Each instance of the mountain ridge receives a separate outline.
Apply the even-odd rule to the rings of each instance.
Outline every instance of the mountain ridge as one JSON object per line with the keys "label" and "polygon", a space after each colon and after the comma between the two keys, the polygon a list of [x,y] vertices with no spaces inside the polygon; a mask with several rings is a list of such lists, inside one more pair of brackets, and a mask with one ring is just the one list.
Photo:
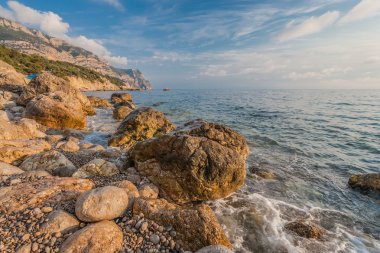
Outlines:
{"label": "mountain ridge", "polygon": [[113,67],[105,60],[85,49],[72,45],[64,40],[52,37],[36,29],[32,29],[13,21],[0,17],[0,43],[9,48],[14,49],[28,55],[38,55],[46,58],[49,60],[66,62],[90,69],[111,77],[124,83],[124,86],[133,89],[137,89],[148,90],[153,88],[150,81],[146,79],[140,70],[136,69],[121,69]]}

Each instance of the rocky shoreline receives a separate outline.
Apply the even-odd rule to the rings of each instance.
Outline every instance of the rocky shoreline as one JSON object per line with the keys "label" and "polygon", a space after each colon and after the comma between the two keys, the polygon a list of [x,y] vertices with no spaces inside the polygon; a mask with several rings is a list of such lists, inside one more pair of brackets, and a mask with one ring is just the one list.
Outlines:
{"label": "rocky shoreline", "polygon": [[[245,179],[248,148],[245,138],[236,132],[222,125],[197,120],[178,128],[162,113],[147,107],[136,108],[129,93],[114,93],[110,100],[94,97],[87,97],[65,80],[44,72],[16,92],[2,88],[0,101],[0,252],[170,252],[231,252],[231,244],[211,208],[203,202],[226,197],[241,187]],[[121,121],[119,127],[109,140],[109,148],[84,141],[86,130],[86,116],[96,114],[95,107],[105,107],[114,110],[113,117]]]}
{"label": "rocky shoreline", "polygon": [[[211,208],[204,203],[229,196],[239,189],[245,182],[249,150],[246,139],[234,130],[219,124],[196,120],[187,123],[183,126],[176,126],[162,113],[150,107],[135,107],[131,93],[114,93],[109,100],[85,95],[65,80],[44,72],[25,86],[3,85],[0,91],[0,252],[16,252],[20,253],[39,252],[190,252],[206,253],[232,252],[232,245]],[[96,106],[113,110],[113,117],[121,123],[109,139],[107,147],[88,142],[83,139],[89,132],[86,128],[86,117],[96,113]],[[321,241],[325,234],[324,229],[308,220],[296,220],[286,224],[284,228],[288,233]],[[379,192],[380,178],[379,174],[353,175],[347,184],[353,188],[361,189],[363,193]],[[266,179],[273,179],[277,176],[271,171],[252,165],[248,171]]]}

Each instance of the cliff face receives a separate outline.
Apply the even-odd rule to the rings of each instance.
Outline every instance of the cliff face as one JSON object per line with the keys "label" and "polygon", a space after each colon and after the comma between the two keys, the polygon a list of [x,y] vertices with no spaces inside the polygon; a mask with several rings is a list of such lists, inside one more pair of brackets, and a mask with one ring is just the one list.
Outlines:
{"label": "cliff face", "polygon": [[15,49],[23,53],[31,55],[40,55],[50,60],[67,62],[94,70],[102,74],[121,80],[126,88],[145,89],[151,89],[152,87],[149,81],[145,79],[141,72],[139,70],[127,69],[116,69],[109,65],[108,62],[92,53],[82,48],[74,46],[66,42],[66,41],[51,37],[37,30],[28,28],[16,22],[1,18],[0,19],[0,43],[9,48]]}

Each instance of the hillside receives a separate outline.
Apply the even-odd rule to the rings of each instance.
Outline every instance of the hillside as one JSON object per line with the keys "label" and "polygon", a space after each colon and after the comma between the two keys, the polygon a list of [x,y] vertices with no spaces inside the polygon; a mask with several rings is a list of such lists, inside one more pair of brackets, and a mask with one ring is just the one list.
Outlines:
{"label": "hillside", "polygon": [[1,18],[0,19],[0,44],[2,44],[8,48],[14,49],[28,55],[37,55],[45,58],[51,61],[59,61],[62,66],[64,62],[79,66],[75,72],[83,72],[82,67],[107,77],[114,83],[115,81],[120,86],[137,89],[151,89],[152,87],[149,81],[145,79],[143,75],[139,70],[133,69],[122,69],[122,70],[114,68],[105,61],[94,54],[82,48],[74,46],[62,40],[51,37],[37,30],[28,28],[16,22]]}

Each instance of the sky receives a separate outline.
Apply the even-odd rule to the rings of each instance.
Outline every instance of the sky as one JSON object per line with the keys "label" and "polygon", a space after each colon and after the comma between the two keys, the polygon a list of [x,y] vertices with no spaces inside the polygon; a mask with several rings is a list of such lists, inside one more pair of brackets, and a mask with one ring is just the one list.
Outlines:
{"label": "sky", "polygon": [[112,65],[123,68],[139,68],[156,88],[168,87],[173,88],[210,88],[325,89],[380,89],[380,0],[233,0],[63,0],[59,1],[31,0],[8,1],[0,0],[0,16],[5,17],[82,47],[108,60]]}

